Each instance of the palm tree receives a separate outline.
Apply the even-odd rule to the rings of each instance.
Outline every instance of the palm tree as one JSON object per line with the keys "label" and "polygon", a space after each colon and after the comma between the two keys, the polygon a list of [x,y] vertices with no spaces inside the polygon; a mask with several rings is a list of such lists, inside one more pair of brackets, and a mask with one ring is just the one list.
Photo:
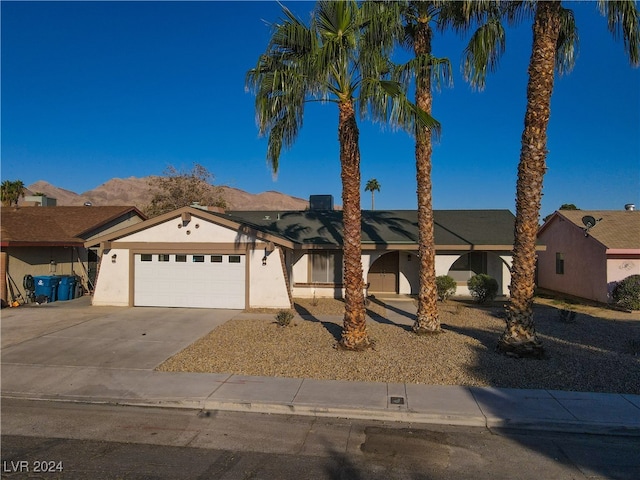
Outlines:
{"label": "palm tree", "polygon": [[[387,35],[380,40],[389,48],[389,42],[397,42],[415,54],[411,60],[397,69],[399,80],[405,85],[415,79],[415,104],[421,110],[431,114],[433,99],[432,88],[439,89],[442,84],[451,85],[452,75],[449,60],[433,57],[432,52],[433,25],[443,30],[451,22],[460,28],[465,28],[477,17],[481,18],[487,8],[495,3],[487,1],[473,2],[432,1],[410,1],[368,2],[369,8],[377,8],[378,29]],[[418,308],[413,330],[417,334],[437,333],[441,331],[437,305],[438,298],[436,284],[434,224],[431,175],[432,165],[432,135],[440,132],[425,125],[414,123],[417,192],[419,240],[419,277]]]}
{"label": "palm tree", "polygon": [[12,186],[12,181],[6,180],[2,182],[0,188],[0,192],[2,205],[7,206],[11,206],[11,199],[10,201]]}
{"label": "palm tree", "polygon": [[24,197],[24,191],[25,187],[23,182],[20,180],[12,181],[6,180],[2,182],[0,188],[1,200],[2,204],[6,206],[10,206],[18,203],[20,197]]}
{"label": "palm tree", "polygon": [[302,125],[305,102],[316,101],[336,103],[338,107],[338,133],[342,182],[344,283],[345,287],[345,312],[342,336],[338,345],[349,350],[365,349],[371,345],[366,329],[363,273],[361,259],[361,229],[359,132],[356,119],[357,110],[362,116],[368,113],[379,120],[389,118],[398,110],[393,108],[400,104],[404,110],[411,110],[415,120],[432,126],[436,124],[431,117],[412,108],[397,83],[384,78],[390,71],[388,62],[378,44],[361,42],[362,32],[370,20],[355,1],[318,1],[308,27],[283,6],[285,20],[276,25],[266,52],[260,56],[257,66],[247,73],[247,84],[256,94],[256,109],[260,135],[268,135],[267,159],[276,173],[282,146],[291,147]]}
{"label": "palm tree", "polygon": [[[562,73],[570,71],[574,64],[574,56],[578,39],[573,13],[562,6],[560,1],[530,1],[526,2],[505,2],[500,13],[512,22],[529,13],[534,14],[532,51],[528,72],[527,100],[516,190],[516,218],[514,236],[513,262],[511,272],[510,300],[506,310],[506,327],[498,342],[498,350],[523,356],[541,357],[543,353],[543,347],[536,334],[532,309],[535,285],[534,280],[536,260],[536,240],[544,174],[546,170],[547,134],[555,71]],[[610,1],[598,0],[599,11],[607,17],[609,30],[616,36],[621,35],[632,65],[638,66],[640,45],[639,13],[634,0]],[[476,45],[468,50],[465,62],[467,77],[481,86],[485,72],[476,62],[493,54],[488,53],[495,44],[479,38]]]}
{"label": "palm tree", "polygon": [[377,179],[373,178],[373,179],[368,180],[365,187],[365,191],[369,191],[371,192],[372,200],[372,210],[375,210],[374,196],[374,192],[376,191],[380,191],[381,187]]}

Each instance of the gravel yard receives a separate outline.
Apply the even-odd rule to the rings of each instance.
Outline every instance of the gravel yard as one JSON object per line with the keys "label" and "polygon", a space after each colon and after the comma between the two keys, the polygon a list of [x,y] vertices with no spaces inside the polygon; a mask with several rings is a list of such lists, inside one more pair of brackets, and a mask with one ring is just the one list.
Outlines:
{"label": "gravel yard", "polygon": [[[288,327],[278,327],[273,316],[251,311],[217,328],[159,366],[162,371],[208,372],[283,377],[448,385],[485,386],[640,394],[640,314],[620,312],[592,307],[541,300],[536,303],[536,328],[545,348],[545,358],[541,360],[511,358],[495,353],[494,348],[504,327],[501,303],[485,308],[458,299],[439,305],[443,334],[420,337],[410,331],[410,318],[387,315],[384,302],[370,302],[369,336],[375,341],[375,348],[364,352],[346,352],[333,348],[340,336],[342,303],[338,300],[296,301],[297,316]],[[561,310],[577,311],[574,318],[562,317]],[[411,302],[405,302],[407,312],[414,313],[416,309]]]}

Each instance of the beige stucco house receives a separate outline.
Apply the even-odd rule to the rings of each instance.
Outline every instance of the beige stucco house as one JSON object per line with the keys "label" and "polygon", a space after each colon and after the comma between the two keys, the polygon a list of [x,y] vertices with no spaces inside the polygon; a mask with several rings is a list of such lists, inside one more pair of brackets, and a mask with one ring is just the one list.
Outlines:
{"label": "beige stucco house", "polygon": [[546,250],[538,253],[538,287],[604,303],[609,302],[611,293],[617,282],[633,274],[640,274],[640,211],[633,210],[607,211],[561,210],[555,212],[540,229],[538,235],[539,242],[546,245]]}
{"label": "beige stucco house", "polygon": [[80,278],[83,288],[89,291],[93,290],[97,264],[97,251],[85,247],[85,242],[97,236],[103,235],[143,221],[146,217],[133,206],[78,207],[66,206],[21,206],[19,207],[2,207],[0,213],[1,217],[0,238],[1,249],[0,258],[0,290],[4,303],[13,296],[27,300],[24,284],[24,276],[76,275]]}
{"label": "beige stucco house", "polygon": [[[99,248],[100,268],[93,300],[93,305],[150,306],[218,308],[290,308],[293,297],[342,297],[344,289],[342,282],[342,211],[334,210],[220,212],[191,207],[185,207],[88,241],[84,246]],[[483,210],[479,211],[435,211],[436,271],[438,275],[450,274],[459,282],[458,294],[468,294],[465,281],[476,273],[487,273],[498,280],[501,295],[507,295],[509,285],[514,216],[507,210]],[[362,251],[363,275],[369,294],[415,294],[418,289],[417,211],[362,211]]]}

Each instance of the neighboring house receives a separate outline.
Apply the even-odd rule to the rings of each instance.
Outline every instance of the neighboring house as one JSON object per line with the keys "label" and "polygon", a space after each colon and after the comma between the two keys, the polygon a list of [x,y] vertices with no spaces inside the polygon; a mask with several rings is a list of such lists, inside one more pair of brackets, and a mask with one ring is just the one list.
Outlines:
{"label": "neighboring house", "polygon": [[[611,292],[617,282],[633,274],[640,274],[640,211],[631,210],[609,211],[561,210],[555,212],[540,229],[538,235],[539,242],[546,246],[546,251],[538,253],[538,287],[604,303],[609,302]],[[589,217],[595,220],[590,228],[585,225],[590,221]]]}
{"label": "neighboring house", "polygon": [[28,207],[2,207],[0,212],[1,218],[0,240],[1,248],[0,260],[1,290],[3,300],[8,301],[12,289],[15,296],[19,293],[26,299],[26,293],[23,287],[23,280],[26,275],[38,276],[49,275],[76,275],[80,277],[83,287],[87,290],[93,290],[97,264],[97,251],[85,248],[85,242],[96,236],[105,234],[142,221],[147,218],[133,206],[86,207],[56,206],[44,207],[26,206]]}
{"label": "neighboring house", "polygon": [[[337,210],[215,212],[191,207],[185,207],[85,243],[87,247],[99,247],[101,259],[100,272],[93,300],[93,305],[151,306],[219,308],[290,308],[293,297],[342,297],[342,212]],[[468,294],[466,280],[476,273],[487,273],[497,279],[500,287],[499,294],[506,295],[509,289],[514,217],[508,210],[482,210],[478,211],[435,211],[436,275],[450,274],[459,282],[458,294]],[[417,211],[363,211],[362,250],[363,273],[369,294],[391,293],[414,294],[418,291]]]}

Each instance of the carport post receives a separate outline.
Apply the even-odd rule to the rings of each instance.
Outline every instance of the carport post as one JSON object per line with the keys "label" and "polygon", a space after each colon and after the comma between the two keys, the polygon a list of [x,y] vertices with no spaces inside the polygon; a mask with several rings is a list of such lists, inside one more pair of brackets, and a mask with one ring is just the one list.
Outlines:
{"label": "carport post", "polygon": [[8,296],[7,289],[7,252],[0,252],[0,296],[2,300],[6,305],[7,301]]}

